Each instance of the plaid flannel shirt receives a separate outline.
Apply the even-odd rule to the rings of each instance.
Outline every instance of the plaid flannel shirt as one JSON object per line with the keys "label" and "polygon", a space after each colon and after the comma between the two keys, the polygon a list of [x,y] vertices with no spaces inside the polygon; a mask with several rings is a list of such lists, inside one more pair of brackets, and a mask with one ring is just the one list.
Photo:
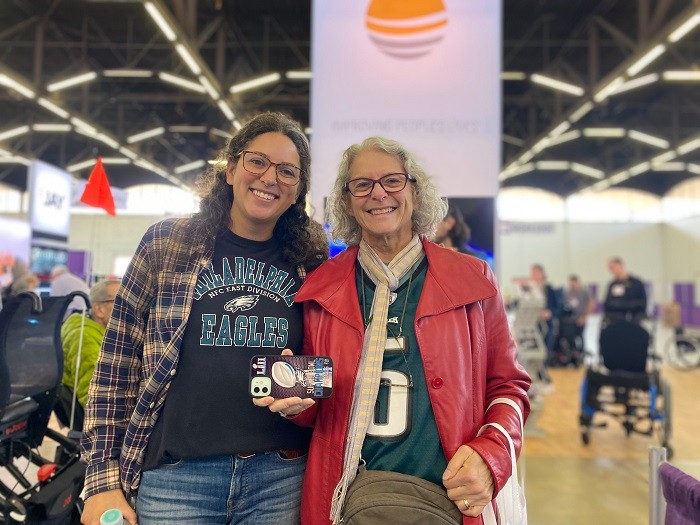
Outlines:
{"label": "plaid flannel shirt", "polygon": [[[142,465],[148,440],[165,400],[178,364],[179,352],[190,312],[197,279],[201,271],[212,263],[213,239],[197,241],[191,238],[188,219],[167,219],[151,226],[144,235],[127,270],[116,298],[111,320],[107,328],[90,387],[81,446],[83,459],[87,464],[85,491],[86,498],[103,491],[120,488],[132,503],[139,485]],[[299,266],[299,278],[305,279],[305,270]]]}

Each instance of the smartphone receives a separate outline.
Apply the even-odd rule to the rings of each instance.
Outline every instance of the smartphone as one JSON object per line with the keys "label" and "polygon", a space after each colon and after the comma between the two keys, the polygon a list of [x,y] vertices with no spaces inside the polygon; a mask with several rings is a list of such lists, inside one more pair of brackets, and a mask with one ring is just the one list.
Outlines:
{"label": "smartphone", "polygon": [[277,398],[295,397],[306,398],[326,398],[331,396],[333,384],[333,370],[332,359],[327,356],[281,355],[258,355],[251,358],[250,375],[250,394],[254,397],[260,397],[271,396]]}

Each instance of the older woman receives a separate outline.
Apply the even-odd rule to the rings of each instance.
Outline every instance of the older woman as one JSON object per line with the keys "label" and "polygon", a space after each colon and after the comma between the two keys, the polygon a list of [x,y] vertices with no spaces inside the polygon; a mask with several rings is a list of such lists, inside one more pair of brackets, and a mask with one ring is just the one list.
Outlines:
{"label": "older woman", "polygon": [[483,424],[495,421],[508,431],[519,449],[521,441],[520,419],[514,409],[502,403],[486,411],[495,398],[509,398],[519,405],[526,416],[529,411],[527,393],[531,378],[516,361],[516,351],[494,276],[485,262],[427,241],[447,209],[434,184],[408,151],[395,141],[375,137],[346,149],[329,202],[333,235],[351,247],[315,270],[299,291],[295,300],[304,302],[304,353],[332,356],[336,371],[333,396],[308,407],[308,401],[291,398],[259,402],[301,424],[314,425],[302,499],[302,524],[311,525],[338,522],[346,489],[355,476],[361,457],[368,469],[394,471],[417,476],[441,485],[462,514],[464,523],[481,523],[480,513],[511,475],[511,463],[508,442],[493,426],[476,436]]}

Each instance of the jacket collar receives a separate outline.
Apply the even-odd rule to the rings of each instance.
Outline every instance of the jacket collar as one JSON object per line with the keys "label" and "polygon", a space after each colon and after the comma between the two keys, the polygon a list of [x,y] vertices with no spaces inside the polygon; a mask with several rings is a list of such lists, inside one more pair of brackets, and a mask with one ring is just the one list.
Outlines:
{"label": "jacket collar", "polygon": [[[487,264],[480,260],[440,246],[422,238],[428,264],[428,272],[417,313],[418,317],[435,314],[493,297],[497,294],[497,288],[490,278],[491,272]],[[296,302],[314,300],[335,316],[353,325],[362,325],[354,274],[355,262],[357,258],[358,246],[352,246],[323,264],[311,273],[294,298]]]}

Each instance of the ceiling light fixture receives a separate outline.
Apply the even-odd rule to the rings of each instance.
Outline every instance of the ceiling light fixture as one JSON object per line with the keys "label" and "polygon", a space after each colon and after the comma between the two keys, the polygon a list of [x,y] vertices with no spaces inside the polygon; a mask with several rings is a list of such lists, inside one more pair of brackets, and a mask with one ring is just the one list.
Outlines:
{"label": "ceiling light fixture", "polygon": [[131,164],[131,160],[127,158],[117,157],[104,157],[102,158],[103,164],[114,165],[126,165]]}
{"label": "ceiling light fixture", "polygon": [[546,76],[539,74],[532,74],[530,77],[531,81],[537,84],[576,96],[582,96],[585,92],[582,87]]}
{"label": "ceiling light fixture", "polygon": [[659,76],[657,73],[653,73],[647,75],[630,80],[624,83],[610,95],[617,95],[621,93],[629,91],[655,82],[659,80]]}
{"label": "ceiling light fixture", "polygon": [[0,157],[0,164],[21,164],[27,166],[31,164],[30,160],[24,157],[16,155],[6,157]]}
{"label": "ceiling light fixture", "polygon": [[180,44],[176,44],[176,50],[186,64],[195,75],[200,75],[202,71],[199,65],[189,51],[184,45],[179,43]]}
{"label": "ceiling light fixture", "polygon": [[601,179],[605,176],[605,172],[599,169],[593,168],[589,166],[580,163],[572,162],[571,165],[571,170],[581,174],[596,178]]}
{"label": "ceiling light fixture", "polygon": [[165,18],[155,5],[151,2],[146,1],[148,2],[144,2],[144,6],[149,14],[156,23],[161,30],[169,41],[175,41],[177,37],[175,33],[168,23]]}
{"label": "ceiling light fixture", "polygon": [[671,150],[666,152],[651,159],[651,163],[655,165],[658,164],[663,164],[667,162],[676,158],[677,154],[675,151]]}
{"label": "ceiling light fixture", "polygon": [[220,129],[216,128],[211,128],[210,131],[213,134],[228,140],[232,137],[232,134]]}
{"label": "ceiling light fixture", "polygon": [[312,71],[304,71],[298,70],[300,71],[288,71],[285,73],[285,77],[290,80],[308,80],[312,79]]}
{"label": "ceiling light fixture", "polygon": [[546,170],[565,171],[571,169],[571,163],[568,161],[555,161],[549,160],[547,161],[540,161],[536,162],[536,168],[539,170]]}
{"label": "ceiling light fixture", "polygon": [[118,149],[120,145],[118,141],[106,134],[102,133],[98,133],[95,137],[97,140],[106,144],[116,150]]}
{"label": "ceiling light fixture", "polygon": [[127,143],[131,144],[151,138],[161,135],[165,133],[165,127],[158,127],[152,129],[141,132],[127,137],[126,139]]}
{"label": "ceiling light fixture", "polygon": [[501,80],[508,81],[519,81],[527,79],[527,75],[525,72],[515,71],[503,71],[500,75]]}
{"label": "ceiling light fixture", "polygon": [[161,72],[157,74],[159,78],[164,81],[202,94],[206,92],[204,86],[196,82],[188,80],[188,79],[174,75],[165,72]]}
{"label": "ceiling light fixture", "polygon": [[565,120],[557,126],[549,133],[549,137],[553,138],[557,137],[570,128],[571,125],[569,121]]}
{"label": "ceiling light fixture", "polygon": [[180,174],[189,171],[200,168],[206,165],[206,161],[202,160],[192,162],[188,163],[175,168],[173,170],[176,174]]}
{"label": "ceiling light fixture", "polygon": [[630,173],[628,170],[623,170],[612,175],[606,180],[611,184],[617,184],[626,180],[630,179]]}
{"label": "ceiling light fixture", "polygon": [[686,168],[686,163],[682,162],[667,162],[667,163],[652,165],[652,171],[684,171]]}
{"label": "ceiling light fixture", "polygon": [[37,102],[41,106],[62,118],[67,119],[70,114],[66,111],[44,98],[38,98]]}
{"label": "ceiling light fixture", "polygon": [[594,128],[584,128],[583,133],[584,137],[597,138],[618,138],[626,136],[626,131],[624,128],[606,127]]}
{"label": "ceiling light fixture", "polygon": [[700,70],[670,70],[662,73],[662,79],[669,81],[700,81]]}
{"label": "ceiling light fixture", "polygon": [[207,132],[207,128],[204,126],[182,125],[169,126],[168,131],[175,133],[203,133]]}
{"label": "ceiling light fixture", "polygon": [[636,176],[647,171],[648,171],[651,166],[651,164],[649,161],[645,161],[632,167],[628,169],[630,176]]}
{"label": "ceiling light fixture", "polygon": [[676,150],[679,155],[684,155],[696,149],[700,148],[700,138],[694,138],[678,146]]}
{"label": "ceiling light fixture", "polygon": [[668,41],[674,43],[678,41],[686,35],[700,23],[700,13],[696,13],[683,23],[668,36]]}
{"label": "ceiling light fixture", "polygon": [[97,72],[88,72],[82,74],[59,81],[49,84],[46,87],[47,91],[52,92],[58,91],[64,89],[95,80],[97,77]]}
{"label": "ceiling light fixture", "polygon": [[617,90],[624,82],[624,77],[618,76],[598,91],[594,96],[594,100],[599,103],[605,100],[609,95]]}
{"label": "ceiling light fixture", "polygon": [[153,76],[153,72],[149,70],[137,69],[109,69],[102,72],[103,77],[116,78],[148,78]]}
{"label": "ceiling light fixture", "polygon": [[552,139],[549,145],[551,147],[579,138],[581,135],[581,130],[572,130],[557,137]]}
{"label": "ceiling light fixture", "polygon": [[229,120],[233,120],[235,115],[228,105],[224,100],[220,100],[216,103],[220,109],[224,114],[227,118]]}
{"label": "ceiling light fixture", "polygon": [[641,57],[626,70],[626,73],[630,76],[634,76],[664,53],[667,49],[664,44],[658,44],[651,49]]}
{"label": "ceiling light fixture", "polygon": [[28,133],[30,131],[30,127],[27,124],[22,126],[16,127],[0,133],[0,141],[6,140],[12,138]]}
{"label": "ceiling light fixture", "polygon": [[594,107],[594,103],[590,101],[587,101],[580,107],[572,113],[569,119],[572,124],[575,123],[588,113]]}
{"label": "ceiling light fixture", "polygon": [[0,74],[0,84],[5,86],[19,93],[25,97],[31,99],[35,98],[35,92],[31,89],[23,84],[12,78],[4,74]]}
{"label": "ceiling light fixture", "polygon": [[123,146],[119,148],[119,152],[133,160],[135,160],[139,158],[138,154],[135,153],[127,148]]}
{"label": "ceiling light fixture", "polygon": [[259,77],[233,85],[229,88],[231,93],[238,93],[267,85],[278,81],[281,77],[280,73],[275,72]]}
{"label": "ceiling light fixture", "polygon": [[218,92],[214,87],[210,81],[204,75],[200,75],[199,80],[202,85],[205,89],[211,98],[216,101],[221,97]]}
{"label": "ceiling light fixture", "polygon": [[654,136],[635,130],[628,130],[628,137],[634,140],[651,145],[656,147],[665,149],[669,147],[670,145],[669,141],[666,140],[659,137]]}
{"label": "ceiling light fixture", "polygon": [[70,118],[70,122],[75,126],[77,131],[83,131],[88,134],[97,134],[97,129],[93,126],[76,117]]}
{"label": "ceiling light fixture", "polygon": [[689,162],[686,166],[687,171],[688,171],[695,174],[700,175],[700,164],[690,163]]}
{"label": "ceiling light fixture", "polygon": [[68,132],[72,130],[70,124],[56,123],[37,123],[32,126],[32,129],[37,132]]}
{"label": "ceiling light fixture", "polygon": [[93,166],[95,165],[96,161],[95,159],[90,159],[88,160],[82,161],[78,163],[73,164],[66,167],[66,171],[73,173]]}

